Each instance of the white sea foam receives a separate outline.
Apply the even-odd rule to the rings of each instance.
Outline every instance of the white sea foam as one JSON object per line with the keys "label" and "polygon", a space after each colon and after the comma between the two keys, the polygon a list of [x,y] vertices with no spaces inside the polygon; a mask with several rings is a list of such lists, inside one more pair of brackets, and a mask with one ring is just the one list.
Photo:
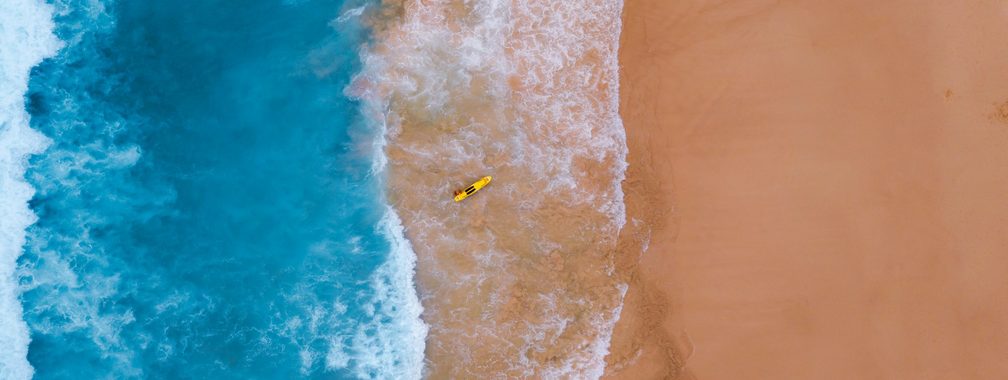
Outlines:
{"label": "white sea foam", "polygon": [[[379,230],[391,243],[389,258],[372,276],[370,287],[375,293],[374,302],[367,308],[369,317],[372,321],[373,335],[365,334],[371,328],[361,328],[353,340],[353,346],[349,349],[355,353],[357,375],[363,378],[392,379],[420,379],[423,373],[425,341],[428,328],[419,318],[423,310],[416,295],[413,279],[416,262],[416,257],[403,232],[401,221],[392,208],[388,207],[385,215],[379,223]],[[327,364],[343,362],[338,347],[332,347],[327,355]],[[383,325],[380,321],[389,317],[392,325]]]}
{"label": "white sea foam", "polygon": [[[353,341],[354,357],[357,361],[356,373],[363,378],[388,378],[419,379],[423,376],[425,343],[429,327],[420,319],[423,309],[417,296],[414,279],[417,257],[410,243],[406,238],[401,220],[393,207],[387,204],[385,213],[378,225],[380,231],[390,243],[389,257],[371,279],[371,287],[376,293],[375,302],[367,309],[376,326],[377,320],[387,315],[392,318],[393,324],[391,328],[378,328],[374,337],[368,337],[364,333],[368,328],[361,328]],[[371,148],[372,165],[370,173],[373,177],[382,178],[387,174],[388,157],[385,152],[390,124],[381,110],[387,105],[375,97],[363,97],[364,101],[361,110],[375,133]],[[333,344],[326,356],[326,367],[345,365],[349,361],[345,352],[339,344]],[[363,94],[355,93],[353,88],[348,88],[343,92],[348,96],[361,98]],[[390,348],[391,352],[365,352],[376,348],[381,350]],[[357,17],[364,11],[362,7],[351,11]]]}
{"label": "white sea foam", "polygon": [[[428,328],[419,318],[423,310],[414,290],[413,276],[416,259],[408,241],[404,237],[402,223],[391,208],[386,206],[385,213],[375,230],[390,242],[389,255],[365,282],[347,285],[358,286],[363,285],[352,300],[320,300],[312,289],[312,282],[327,282],[332,280],[325,277],[308,279],[308,284],[297,289],[289,297],[297,299],[296,304],[304,307],[298,315],[271,325],[271,332],[288,339],[298,346],[301,373],[306,376],[314,372],[320,364],[328,371],[350,372],[354,377],[364,379],[419,379],[423,375],[425,340]],[[350,311],[344,302],[354,302],[361,310]],[[346,333],[352,327],[353,333]],[[324,347],[319,347],[319,340]]]}
{"label": "white sea foam", "polygon": [[26,204],[35,191],[24,180],[27,156],[41,152],[49,142],[46,138],[29,127],[29,116],[24,107],[24,95],[27,90],[30,69],[46,58],[56,53],[62,44],[53,34],[52,8],[39,0],[0,0],[0,379],[29,379],[34,371],[26,359],[30,337],[22,315],[22,308],[18,300],[15,267],[25,241],[25,228],[37,219]]}
{"label": "white sea foam", "polygon": [[336,20],[336,22],[341,23],[346,22],[353,19],[359,18],[363,13],[367,7],[367,5],[363,5],[344,11]]}

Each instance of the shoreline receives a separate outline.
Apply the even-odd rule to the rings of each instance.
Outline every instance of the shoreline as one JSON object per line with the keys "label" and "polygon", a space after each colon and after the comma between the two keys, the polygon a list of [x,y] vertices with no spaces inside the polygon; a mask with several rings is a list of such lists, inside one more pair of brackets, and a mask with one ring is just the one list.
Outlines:
{"label": "shoreline", "polygon": [[995,4],[961,4],[901,2],[891,4],[747,3],[715,6],[706,0],[673,4],[646,0],[625,2],[620,50],[620,110],[626,130],[630,164],[624,184],[627,224],[619,239],[618,269],[630,286],[612,340],[604,379],[661,378],[998,378],[1008,375],[1008,366],[997,358],[1008,350],[1008,306],[995,300],[1008,289],[1002,280],[1008,260],[995,252],[1008,252],[1008,207],[1002,199],[1008,191],[1008,118],[1004,117],[1008,95],[1008,48],[996,38],[1008,32],[1008,10]]}
{"label": "shoreline", "polygon": [[658,74],[651,66],[634,63],[645,60],[642,56],[650,49],[639,19],[656,5],[630,0],[624,2],[619,52],[620,72],[620,113],[626,133],[628,152],[628,165],[623,183],[624,201],[627,221],[618,238],[616,260],[617,272],[628,285],[628,291],[624,297],[621,314],[614,327],[603,379],[677,378],[689,351],[689,342],[663,328],[667,318],[674,317],[669,302],[669,297],[641,266],[642,260],[656,251],[664,249],[664,239],[676,239],[677,222],[673,209],[673,183],[656,172],[654,150],[650,145],[654,132],[662,126],[652,115],[656,112],[656,86],[646,84]]}

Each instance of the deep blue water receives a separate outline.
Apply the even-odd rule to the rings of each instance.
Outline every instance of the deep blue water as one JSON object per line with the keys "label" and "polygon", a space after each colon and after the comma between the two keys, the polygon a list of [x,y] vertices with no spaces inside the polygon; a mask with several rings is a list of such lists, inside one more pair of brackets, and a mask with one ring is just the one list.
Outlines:
{"label": "deep blue water", "polygon": [[356,5],[336,0],[295,1],[267,0],[100,1],[84,0],[57,3],[56,34],[67,46],[33,70],[26,96],[32,127],[53,140],[47,151],[31,159],[26,179],[38,190],[30,205],[40,220],[26,231],[28,242],[18,264],[24,317],[32,336],[27,357],[38,379],[147,378],[398,378],[418,376],[424,334],[410,280],[410,251],[398,241],[397,220],[389,218],[382,194],[382,174],[373,172],[375,129],[358,115],[358,105],[342,93],[359,66],[358,48],[368,37],[356,18],[336,19]]}

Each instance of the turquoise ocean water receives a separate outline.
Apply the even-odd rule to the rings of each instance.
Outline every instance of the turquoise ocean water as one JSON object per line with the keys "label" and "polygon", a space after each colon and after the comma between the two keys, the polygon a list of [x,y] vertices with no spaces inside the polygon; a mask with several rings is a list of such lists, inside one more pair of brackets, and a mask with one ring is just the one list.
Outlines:
{"label": "turquoise ocean water", "polygon": [[[31,120],[5,115],[0,143],[21,147],[22,156],[0,160],[6,174],[4,209],[14,222],[0,224],[5,231],[0,318],[9,322],[0,338],[10,349],[0,354],[0,374],[11,378],[68,379],[129,378],[419,378],[426,331],[412,284],[413,256],[396,217],[384,200],[380,129],[359,115],[358,104],[343,93],[359,66],[359,49],[369,36],[357,17],[373,3],[332,0],[172,1],[61,0],[48,6],[32,0],[12,0],[5,11],[47,16],[17,24],[3,17],[0,33],[36,32],[10,37],[19,41],[38,38],[47,58],[33,67],[27,79],[22,108],[4,107],[0,112],[26,111]],[[6,65],[5,91],[19,88],[14,73],[31,65]],[[0,58],[26,55],[8,44]],[[37,30],[50,30],[62,43],[58,46]],[[18,172],[30,188],[19,185]]]}

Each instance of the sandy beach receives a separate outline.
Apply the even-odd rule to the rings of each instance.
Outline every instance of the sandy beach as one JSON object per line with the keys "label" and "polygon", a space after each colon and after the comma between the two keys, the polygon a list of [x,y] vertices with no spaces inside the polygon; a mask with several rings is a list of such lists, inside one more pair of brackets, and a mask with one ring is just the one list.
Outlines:
{"label": "sandy beach", "polygon": [[[738,2],[626,0],[621,43],[621,109],[630,148],[628,179],[624,184],[629,222],[621,235],[619,265],[631,285],[606,363],[608,379],[680,378],[689,379],[999,379],[1008,377],[1008,280],[1008,49],[1008,3],[991,1],[960,2],[910,1],[873,2],[759,1]],[[649,248],[638,261],[638,248]]]}

